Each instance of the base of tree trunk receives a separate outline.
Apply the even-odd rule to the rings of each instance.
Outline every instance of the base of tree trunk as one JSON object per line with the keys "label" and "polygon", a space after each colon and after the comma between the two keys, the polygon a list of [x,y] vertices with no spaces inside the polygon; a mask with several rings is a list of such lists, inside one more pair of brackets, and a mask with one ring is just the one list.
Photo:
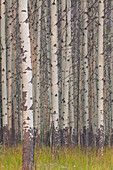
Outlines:
{"label": "base of tree trunk", "polygon": [[70,129],[66,128],[64,130],[63,128],[62,139],[62,145],[67,147],[67,145],[68,147],[70,143],[70,139],[69,130]]}
{"label": "base of tree trunk", "polygon": [[84,147],[88,147],[89,145],[89,129],[87,128],[86,130],[86,127],[83,127],[83,143]]}
{"label": "base of tree trunk", "polygon": [[99,129],[98,129],[97,142],[97,146],[98,148],[102,148],[104,144],[104,126],[101,125]]}
{"label": "base of tree trunk", "polygon": [[111,138],[110,141],[112,147],[113,145],[113,129],[111,129]]}
{"label": "base of tree trunk", "polygon": [[33,142],[34,138],[34,135],[33,130],[28,130],[30,131],[25,132],[27,131],[24,131],[23,142],[23,150],[22,165],[22,170],[32,170],[33,169],[34,159],[34,140]]}
{"label": "base of tree trunk", "polygon": [[92,125],[89,132],[89,146],[92,147],[94,146],[94,138]]}
{"label": "base of tree trunk", "polygon": [[3,131],[1,127],[0,130],[0,143],[3,143]]}
{"label": "base of tree trunk", "polygon": [[78,142],[77,141],[77,135],[75,135],[75,130],[74,128],[72,132],[72,128],[71,130],[70,128],[71,140],[70,142],[72,147],[78,146],[77,145]]}
{"label": "base of tree trunk", "polygon": [[96,145],[97,141],[97,135],[95,134],[93,134],[93,147],[96,147],[97,143]]}
{"label": "base of tree trunk", "polygon": [[45,146],[50,146],[50,132],[48,130],[45,135],[45,141],[44,142]]}
{"label": "base of tree trunk", "polygon": [[37,146],[35,147],[39,146],[40,148],[41,144],[41,136],[42,135],[38,134],[38,129],[35,129],[34,127],[34,147]]}
{"label": "base of tree trunk", "polygon": [[105,144],[103,145],[108,146],[109,145],[109,141],[107,133],[105,136]]}
{"label": "base of tree trunk", "polygon": [[12,128],[10,128],[9,133],[9,145],[11,146],[13,144],[12,133]]}
{"label": "base of tree trunk", "polygon": [[3,144],[7,146],[9,144],[8,135],[8,125],[7,125],[3,127]]}
{"label": "base of tree trunk", "polygon": [[56,149],[54,150],[59,150],[59,131],[57,130],[53,127],[52,132],[52,146]]}

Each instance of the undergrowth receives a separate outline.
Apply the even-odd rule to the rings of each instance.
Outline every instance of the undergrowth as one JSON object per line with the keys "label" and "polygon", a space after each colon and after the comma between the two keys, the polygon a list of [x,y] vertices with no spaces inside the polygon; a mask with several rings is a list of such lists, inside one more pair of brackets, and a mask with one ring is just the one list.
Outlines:
{"label": "undergrowth", "polygon": [[[35,150],[34,163],[34,170],[50,170],[48,169],[58,170],[64,169],[73,170],[113,170],[113,148],[110,148],[104,149],[104,156],[102,157],[99,152],[97,153],[96,149],[89,149],[86,151],[81,148],[61,148],[59,149],[59,153],[52,153],[51,148],[42,146],[44,147],[40,148],[36,148]],[[7,170],[21,170],[22,168],[22,145],[17,145],[19,146],[7,148],[1,147],[0,152],[0,170],[4,169]]]}

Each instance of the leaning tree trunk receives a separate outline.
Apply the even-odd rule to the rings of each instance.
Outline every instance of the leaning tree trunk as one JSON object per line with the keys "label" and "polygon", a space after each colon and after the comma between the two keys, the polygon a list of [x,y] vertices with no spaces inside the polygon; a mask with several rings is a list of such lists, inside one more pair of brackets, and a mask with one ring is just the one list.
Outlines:
{"label": "leaning tree trunk", "polygon": [[20,0],[19,3],[19,15],[20,29],[21,47],[22,65],[22,87],[23,105],[23,162],[22,169],[25,170],[29,170],[33,169],[34,158],[34,154],[33,137],[33,111],[32,92],[32,78],[31,59],[31,52],[30,39],[29,28],[28,17],[28,13],[27,0],[23,1],[24,0]]}
{"label": "leaning tree trunk", "polygon": [[57,37],[58,39],[57,32],[57,16],[58,18],[57,9],[57,1],[51,0],[51,56],[52,72],[52,104],[53,120],[53,145],[55,148],[58,147],[59,141],[59,115],[58,98],[58,67],[57,64],[58,66],[58,61],[57,54],[58,50]]}
{"label": "leaning tree trunk", "polygon": [[3,123],[3,140],[4,144],[8,144],[8,121],[7,106],[7,93],[6,78],[6,51],[5,36],[5,0],[1,0],[1,17],[2,15],[1,22],[1,62],[2,78],[2,107]]}
{"label": "leaning tree trunk", "polygon": [[104,124],[103,107],[103,84],[104,76],[103,71],[104,67],[104,63],[103,46],[103,32],[104,16],[104,0],[100,0],[99,3],[99,20],[98,37],[98,143],[99,147],[101,150],[101,154],[103,154],[103,150],[104,136]]}

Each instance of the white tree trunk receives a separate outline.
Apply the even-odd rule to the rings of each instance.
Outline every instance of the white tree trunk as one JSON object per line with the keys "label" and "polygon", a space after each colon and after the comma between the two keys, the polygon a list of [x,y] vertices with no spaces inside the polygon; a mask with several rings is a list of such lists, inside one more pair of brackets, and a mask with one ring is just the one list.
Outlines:
{"label": "white tree trunk", "polygon": [[11,145],[12,142],[12,62],[13,58],[12,54],[13,56],[12,51],[12,16],[11,18],[12,12],[12,0],[9,0],[8,3],[8,15],[9,19],[8,24],[8,37],[9,35],[8,44],[8,109],[9,125],[9,141]]}
{"label": "white tree trunk", "polygon": [[103,107],[103,88],[104,72],[104,63],[103,46],[103,32],[104,16],[104,0],[100,0],[99,3],[99,20],[98,37],[98,135],[99,147],[101,148],[101,152],[103,150],[104,136],[104,124]]}
{"label": "white tree trunk", "polygon": [[66,120],[63,120],[64,114],[64,105],[66,105],[65,102],[65,96],[64,98],[65,92],[65,69],[66,53],[66,0],[62,0],[62,14],[61,29],[61,44],[62,48],[61,50],[62,60],[61,67],[62,75],[61,73],[62,77],[62,86],[61,93],[62,91],[61,98],[61,130],[62,128],[64,134],[65,130],[63,130],[65,126],[65,122],[64,121]]}
{"label": "white tree trunk", "polygon": [[[98,13],[97,11],[95,15],[96,17],[96,18],[93,24],[94,35],[93,44],[93,78],[92,76],[93,82],[93,131],[94,139],[93,137],[94,141],[94,146],[96,146],[97,130],[97,119],[98,115],[97,112],[98,114],[97,101],[98,95],[97,80],[97,59],[98,53],[96,49],[97,49],[98,44],[98,40],[97,35],[98,29],[97,25],[98,19]],[[97,4],[96,2],[95,7],[93,10],[94,12],[96,7],[98,10],[98,3]],[[95,1],[96,0],[93,0],[93,4]]]}
{"label": "white tree trunk", "polygon": [[83,41],[83,58],[84,64],[83,62],[84,66],[84,88],[83,86],[84,90],[84,114],[83,112],[84,116],[83,114],[84,120],[84,133],[83,131],[84,135],[83,133],[84,137],[84,144],[87,148],[88,144],[88,140],[89,128],[89,120],[88,105],[88,95],[89,97],[88,92],[88,17],[87,0],[84,0],[83,3],[83,13],[84,11],[83,18],[83,34],[84,32]]}
{"label": "white tree trunk", "polygon": [[4,144],[7,144],[8,140],[8,120],[7,105],[7,93],[6,78],[6,51],[5,36],[5,0],[1,0],[1,18],[2,16],[1,21],[1,62],[2,78],[2,107],[3,123],[3,140]]}
{"label": "white tree trunk", "polygon": [[41,125],[40,110],[40,63],[41,47],[41,35],[40,37],[41,33],[41,10],[42,2],[41,0],[37,0],[38,17],[38,23],[37,32],[38,30],[37,35],[37,43],[38,45],[36,49],[37,54],[36,63],[37,63],[36,66],[36,103],[35,118],[35,127],[38,131],[38,139],[40,140]]}
{"label": "white tree trunk", "polygon": [[74,116],[74,88],[73,84],[74,86],[73,81],[74,83],[73,77],[74,79],[73,74],[72,58],[72,45],[71,38],[72,40],[71,29],[71,25],[72,27],[71,20],[71,1],[67,1],[67,12],[68,10],[67,19],[67,35],[68,33],[67,38],[67,56],[69,59],[69,71],[70,69],[69,78],[69,90],[70,94],[69,101],[69,125],[71,126],[69,126],[71,130],[70,134],[71,138],[71,143],[74,147],[75,143],[75,131]]}
{"label": "white tree trunk", "polygon": [[31,54],[30,37],[29,30],[28,13],[27,0],[19,0],[19,14],[20,30],[21,46],[22,64],[22,87],[23,105],[23,144],[23,164],[22,169],[33,169],[34,156],[33,141],[33,114],[32,89],[32,78],[31,59]]}
{"label": "white tree trunk", "polygon": [[51,0],[51,56],[52,72],[52,104],[53,120],[53,145],[56,147],[58,144],[58,140],[59,134],[58,136],[59,130],[59,114],[58,97],[58,68],[57,66],[58,62],[58,58],[57,54],[58,46],[57,37],[58,39],[57,30],[58,15],[57,8],[57,0]]}

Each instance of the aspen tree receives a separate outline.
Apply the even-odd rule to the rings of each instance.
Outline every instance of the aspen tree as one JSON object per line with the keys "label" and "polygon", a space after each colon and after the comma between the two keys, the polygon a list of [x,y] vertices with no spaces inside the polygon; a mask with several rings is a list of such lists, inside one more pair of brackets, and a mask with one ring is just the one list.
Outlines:
{"label": "aspen tree", "polygon": [[88,94],[89,92],[89,96],[88,100],[89,98],[88,104],[89,102],[89,114],[90,112],[89,119],[90,119],[89,122],[89,134],[90,132],[89,144],[92,148],[93,144],[93,82],[92,75],[93,77],[93,72],[92,68],[93,69],[92,65],[93,63],[93,59],[92,54],[93,56],[93,52],[92,48],[93,50],[93,44],[92,46],[93,40],[93,34],[92,25],[93,27],[92,17],[93,13],[92,10],[91,6],[92,8],[92,2],[89,1],[88,4],[89,10],[90,8],[89,13],[89,46],[88,50],[89,54],[89,90]]}
{"label": "aspen tree", "polygon": [[[108,98],[109,100],[108,95],[108,76],[109,78],[108,69],[108,50],[107,52],[108,45],[105,43],[108,42],[108,36],[106,36],[107,34],[107,21],[106,23],[107,19],[107,13],[105,14],[104,27],[104,31],[105,35],[103,40],[106,45],[104,48],[106,51],[105,50],[105,54],[104,58],[105,56],[104,65],[104,70],[102,71],[104,71],[103,75],[104,73],[104,78],[105,82],[104,80],[105,83],[103,84],[104,90],[103,88],[104,94],[104,104],[103,102],[104,107],[103,110],[104,110],[103,112],[105,116],[104,115],[105,119],[104,118],[105,122],[104,120],[105,126],[104,124],[105,128],[105,146],[109,145],[108,144],[108,118],[110,113],[108,103]],[[108,12],[107,9],[107,1],[105,0],[104,5],[105,10]]]}
{"label": "aspen tree", "polygon": [[65,83],[64,86],[64,102],[65,100],[64,105],[64,114],[63,119],[64,117],[63,126],[63,130],[64,140],[64,144],[66,145],[68,144],[69,128],[69,70],[71,61],[70,61],[72,56],[71,55],[71,1],[67,1],[67,27],[66,34],[67,32],[66,37],[66,53],[65,66],[64,83]]}
{"label": "aspen tree", "polygon": [[[62,14],[61,27],[61,52],[62,58],[61,62],[62,66],[61,67],[62,73],[61,77],[62,75],[62,85],[61,89],[62,87],[61,92],[62,90],[61,96],[62,94],[61,99],[61,130],[63,130],[63,124],[65,124],[65,122],[63,122],[64,112],[65,98],[64,99],[65,90],[64,86],[65,80],[65,68],[66,52],[66,0],[62,0],[61,3]],[[64,141],[63,139],[63,143],[64,145]]]}
{"label": "aspen tree", "polygon": [[41,54],[40,56],[41,52],[41,10],[42,2],[41,0],[37,0],[37,5],[38,13],[37,11],[38,15],[37,13],[38,17],[37,15],[38,19],[37,17],[38,23],[37,31],[36,40],[38,45],[37,46],[36,51],[37,55],[36,62],[36,103],[35,118],[35,128],[37,128],[38,134],[38,140],[40,141],[41,125],[41,119],[40,115],[41,117],[40,113],[41,115],[40,110],[40,99],[41,101],[40,94],[40,58]]}
{"label": "aspen tree", "polygon": [[112,103],[111,107],[112,111],[111,126],[111,145],[113,145],[113,1],[111,1],[111,95]]}
{"label": "aspen tree", "polygon": [[2,81],[1,79],[2,83],[2,107],[3,123],[3,140],[4,144],[8,144],[8,120],[7,105],[7,93],[6,78],[6,50],[5,35],[5,0],[1,0],[1,65]]}
{"label": "aspen tree", "polygon": [[[80,144],[83,145],[83,62],[82,58],[83,54],[83,50],[82,46],[83,42],[83,37],[81,36],[77,38],[79,39],[77,40],[80,40],[80,50],[79,65],[80,69],[79,70],[79,116],[77,113],[77,118],[78,116],[77,121],[78,126],[77,129],[77,138],[78,146],[80,146]],[[81,23],[79,23],[79,29],[82,29],[83,25],[82,22],[83,24],[82,20],[83,21],[83,14],[84,16],[83,11],[83,0],[81,0],[81,10],[79,10],[79,16],[78,21],[80,18]],[[81,13],[82,15],[80,15]]]}
{"label": "aspen tree", "polygon": [[57,30],[57,25],[58,19],[57,21],[58,16],[57,9],[57,0],[51,0],[51,56],[52,72],[52,109],[53,119],[52,117],[53,121],[53,144],[55,147],[56,148],[58,146],[59,142],[59,114],[58,97],[58,70],[57,66],[58,62],[58,58],[57,54],[58,50],[58,46],[57,37],[58,39]]}
{"label": "aspen tree", "polygon": [[67,43],[67,57],[69,64],[68,62],[69,66],[69,71],[67,76],[69,76],[69,88],[68,90],[70,93],[69,92],[70,96],[68,98],[68,102],[69,110],[68,108],[69,114],[69,126],[70,130],[71,142],[72,146],[74,146],[75,140],[75,136],[74,121],[74,96],[73,92],[74,94],[73,83],[73,74],[72,59],[72,41],[71,43],[72,39],[71,41],[72,36],[71,31],[71,1],[67,1],[67,41],[66,39]]}
{"label": "aspen tree", "polygon": [[81,25],[79,22],[79,21],[81,18],[82,17],[81,12],[79,8],[79,6],[81,2],[77,1],[75,6],[76,10],[75,27],[75,52],[74,69],[74,76],[75,82],[73,83],[75,83],[74,87],[75,91],[74,96],[74,118],[75,134],[75,140],[76,144],[80,145],[80,136],[81,130],[80,126],[82,126],[82,121],[80,119],[80,112],[82,111],[80,104],[81,106],[81,100],[80,98],[81,94],[81,89],[80,91],[81,85],[81,48],[82,50],[81,45],[81,39],[82,41],[80,34],[80,30],[79,32]]}
{"label": "aspen tree", "polygon": [[98,142],[99,142],[98,144],[101,150],[101,154],[103,154],[103,150],[104,136],[104,124],[103,107],[103,83],[104,77],[103,77],[104,72],[103,72],[104,67],[104,63],[103,48],[103,32],[104,16],[104,0],[100,0],[99,3],[99,20],[98,37]]}
{"label": "aspen tree", "polygon": [[16,65],[16,58],[17,54],[16,47],[16,37],[17,39],[16,30],[16,26],[15,28],[17,18],[16,17],[17,2],[14,1],[16,0],[12,0],[12,7],[13,5],[12,12],[13,17],[12,24],[12,46],[13,44],[12,49],[12,58],[13,56],[12,65],[12,99],[13,105],[12,103],[13,107],[12,112],[13,116],[12,129],[13,136],[12,134],[13,143],[16,142],[17,142],[18,134],[18,123],[16,122],[18,122],[17,118],[18,120],[17,113],[17,100],[16,95],[17,97],[17,92],[16,88],[17,88],[16,86],[17,80],[16,76],[17,78]]}
{"label": "aspen tree", "polygon": [[12,143],[12,59],[13,61],[12,52],[12,0],[9,0],[8,3],[8,19],[9,17],[8,26],[8,37],[9,35],[8,44],[8,109],[9,125],[9,141],[11,145]]}
{"label": "aspen tree", "polygon": [[17,108],[18,122],[18,139],[22,141],[23,139],[23,134],[22,119],[23,121],[22,116],[22,87],[21,89],[22,85],[22,68],[21,61],[22,63],[21,50],[20,36],[19,21],[19,1],[17,1],[16,16],[16,24],[17,26],[15,31],[17,32],[15,32],[16,36],[16,63],[15,61],[16,71],[17,75],[16,76],[17,81],[16,84],[17,86],[16,91],[17,95],[16,93],[17,104]]}
{"label": "aspen tree", "polygon": [[29,30],[28,11],[27,0],[23,1],[24,0],[19,0],[19,16],[20,30],[21,46],[22,64],[22,87],[23,105],[23,161],[22,168],[23,170],[27,169],[29,170],[33,169],[34,158],[34,154],[33,137],[33,104],[32,99],[33,101],[32,90],[32,77],[31,58],[31,52],[30,37]]}
{"label": "aspen tree", "polygon": [[84,114],[83,112],[84,123],[83,127],[84,133],[83,131],[84,139],[84,144],[87,148],[88,144],[88,140],[89,141],[88,137],[89,133],[89,116],[88,105],[89,107],[88,100],[88,94],[89,96],[88,91],[88,9],[87,9],[88,7],[87,0],[84,0],[83,3],[83,57],[84,73]]}
{"label": "aspen tree", "polygon": [[34,69],[35,65],[35,61],[34,63],[35,59],[35,55],[34,46],[35,46],[34,41],[34,1],[30,0],[29,1],[29,10],[30,22],[29,26],[30,24],[30,38],[31,42],[30,40],[31,46],[31,58],[32,70],[32,74],[33,80],[32,78],[32,83],[33,89],[32,87],[33,99],[33,114],[34,116],[33,123],[35,127],[35,119],[36,121],[35,116],[35,105],[36,107],[35,103],[36,105],[35,98],[35,93],[36,95],[35,91],[36,87],[35,86],[35,67]]}
{"label": "aspen tree", "polygon": [[46,38],[46,45],[47,61],[46,71],[47,73],[47,83],[45,91],[47,89],[46,99],[47,103],[47,128],[46,141],[46,145],[51,145],[50,141],[51,139],[51,118],[52,120],[51,113],[52,113],[51,110],[51,99],[52,101],[51,96],[51,64],[50,66],[51,62],[51,43],[50,30],[49,26],[50,28],[50,10],[49,12],[50,5],[48,1],[49,0],[46,0],[45,5],[46,5],[45,14],[45,22]]}
{"label": "aspen tree", "polygon": [[[93,26],[93,57],[92,55],[93,59],[93,78],[92,76],[93,80],[93,142],[94,146],[96,146],[97,130],[97,115],[98,117],[97,112],[98,114],[97,101],[98,96],[97,93],[98,95],[97,82],[97,54],[98,56],[97,52],[97,48],[98,44],[97,35],[98,29],[97,25],[98,21],[98,15],[96,10],[95,12],[95,7],[97,9],[98,9],[98,3],[96,3],[93,10],[94,16],[96,17],[95,19],[92,28]],[[95,0],[92,2],[95,3]]]}

